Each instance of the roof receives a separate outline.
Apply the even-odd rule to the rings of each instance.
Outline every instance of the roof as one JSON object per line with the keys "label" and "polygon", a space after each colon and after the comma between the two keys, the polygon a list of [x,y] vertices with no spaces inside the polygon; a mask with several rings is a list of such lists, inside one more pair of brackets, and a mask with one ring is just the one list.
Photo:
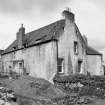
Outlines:
{"label": "roof", "polygon": [[76,33],[81,42],[82,46],[86,47],[86,43],[84,39],[79,30],[78,26],[75,24]]}
{"label": "roof", "polygon": [[[58,40],[59,36],[61,35],[60,33],[64,30],[65,24],[65,19],[62,19],[60,20],[48,25],[41,28],[25,34],[25,39],[24,43],[25,42],[24,44],[27,44],[27,47],[29,47],[43,43],[44,43],[54,40]],[[6,49],[5,50],[3,54],[4,54],[15,51],[15,50],[19,50],[17,40],[16,40],[14,41],[13,42],[13,43],[9,45],[10,46]],[[80,32],[76,24],[75,25],[76,32],[81,41],[81,42],[83,46],[86,45],[84,40],[83,37],[82,37]],[[22,49],[25,47],[21,48]],[[14,49],[15,48],[17,49]]]}
{"label": "roof", "polygon": [[87,46],[86,51],[87,54],[90,55],[102,55],[102,54],[93,48],[89,46]]}
{"label": "roof", "polygon": [[[65,20],[63,19],[58,21],[57,21],[51,24],[41,28],[28,33],[25,35],[25,42],[27,42],[27,47],[34,45],[36,45],[40,43],[41,43],[54,39],[58,39],[58,38],[60,34],[59,34],[61,31],[61,29],[62,31],[65,25]],[[17,49],[17,40],[16,40],[6,49],[5,50],[4,54],[9,52],[13,51],[13,48],[16,47]]]}
{"label": "roof", "polygon": [[0,53],[1,55],[4,51],[5,50],[1,50],[0,48]]}

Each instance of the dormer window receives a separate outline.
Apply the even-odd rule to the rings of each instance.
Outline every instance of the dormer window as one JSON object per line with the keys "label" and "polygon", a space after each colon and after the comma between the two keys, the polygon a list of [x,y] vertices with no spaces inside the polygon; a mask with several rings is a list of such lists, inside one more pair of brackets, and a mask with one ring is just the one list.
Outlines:
{"label": "dormer window", "polygon": [[27,43],[24,43],[23,46],[25,49],[27,47]]}
{"label": "dormer window", "polygon": [[16,50],[18,48],[15,46],[14,45],[13,50]]}
{"label": "dormer window", "polygon": [[28,45],[28,39],[26,38],[23,44],[23,46],[25,49]]}
{"label": "dormer window", "polygon": [[37,39],[36,40],[36,41],[34,42],[39,43],[41,42],[41,38]]}
{"label": "dormer window", "polygon": [[77,54],[79,53],[78,42],[76,41],[74,41],[74,53]]}

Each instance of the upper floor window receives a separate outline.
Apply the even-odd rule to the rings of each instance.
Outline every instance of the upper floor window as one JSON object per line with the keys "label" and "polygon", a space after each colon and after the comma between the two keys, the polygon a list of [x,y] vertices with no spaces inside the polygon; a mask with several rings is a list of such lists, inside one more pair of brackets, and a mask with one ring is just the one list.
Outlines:
{"label": "upper floor window", "polygon": [[77,54],[79,53],[78,44],[78,42],[76,41],[74,41],[74,53]]}
{"label": "upper floor window", "polygon": [[64,59],[62,58],[58,58],[58,73],[64,73]]}

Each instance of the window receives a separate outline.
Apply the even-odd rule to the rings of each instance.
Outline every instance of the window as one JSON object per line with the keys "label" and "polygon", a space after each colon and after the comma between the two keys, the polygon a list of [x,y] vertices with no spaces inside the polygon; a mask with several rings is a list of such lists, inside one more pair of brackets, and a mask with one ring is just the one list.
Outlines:
{"label": "window", "polygon": [[74,53],[77,54],[78,54],[78,42],[76,41],[74,41]]}
{"label": "window", "polygon": [[23,67],[23,63],[21,62],[19,62],[19,68],[22,69]]}
{"label": "window", "polygon": [[80,73],[81,71],[82,60],[78,60],[78,71],[76,72]]}
{"label": "window", "polygon": [[13,46],[13,50],[16,50],[17,49],[16,45],[14,48]]}
{"label": "window", "polygon": [[27,43],[25,43],[23,45],[25,49],[27,47]]}
{"label": "window", "polygon": [[58,71],[59,73],[63,73],[64,71],[64,59],[62,58],[58,58]]}

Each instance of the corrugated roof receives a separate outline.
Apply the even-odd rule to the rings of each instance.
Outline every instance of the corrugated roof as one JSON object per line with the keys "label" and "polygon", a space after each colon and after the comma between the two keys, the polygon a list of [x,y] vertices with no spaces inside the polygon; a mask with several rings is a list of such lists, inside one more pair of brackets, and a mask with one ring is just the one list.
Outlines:
{"label": "corrugated roof", "polygon": [[93,48],[89,46],[87,46],[86,51],[87,54],[90,55],[102,55],[102,54]]}
{"label": "corrugated roof", "polygon": [[[58,39],[58,38],[60,34],[59,34],[61,31],[61,29],[62,31],[65,25],[65,20],[63,19],[58,21],[57,21],[51,24],[41,28],[37,30],[35,30],[26,34],[25,37],[25,42],[27,42],[27,47],[37,44],[48,41],[48,40],[57,39]],[[16,40],[5,50],[4,54],[10,52],[14,50],[13,48],[15,48],[13,47],[17,48],[17,40]]]}

